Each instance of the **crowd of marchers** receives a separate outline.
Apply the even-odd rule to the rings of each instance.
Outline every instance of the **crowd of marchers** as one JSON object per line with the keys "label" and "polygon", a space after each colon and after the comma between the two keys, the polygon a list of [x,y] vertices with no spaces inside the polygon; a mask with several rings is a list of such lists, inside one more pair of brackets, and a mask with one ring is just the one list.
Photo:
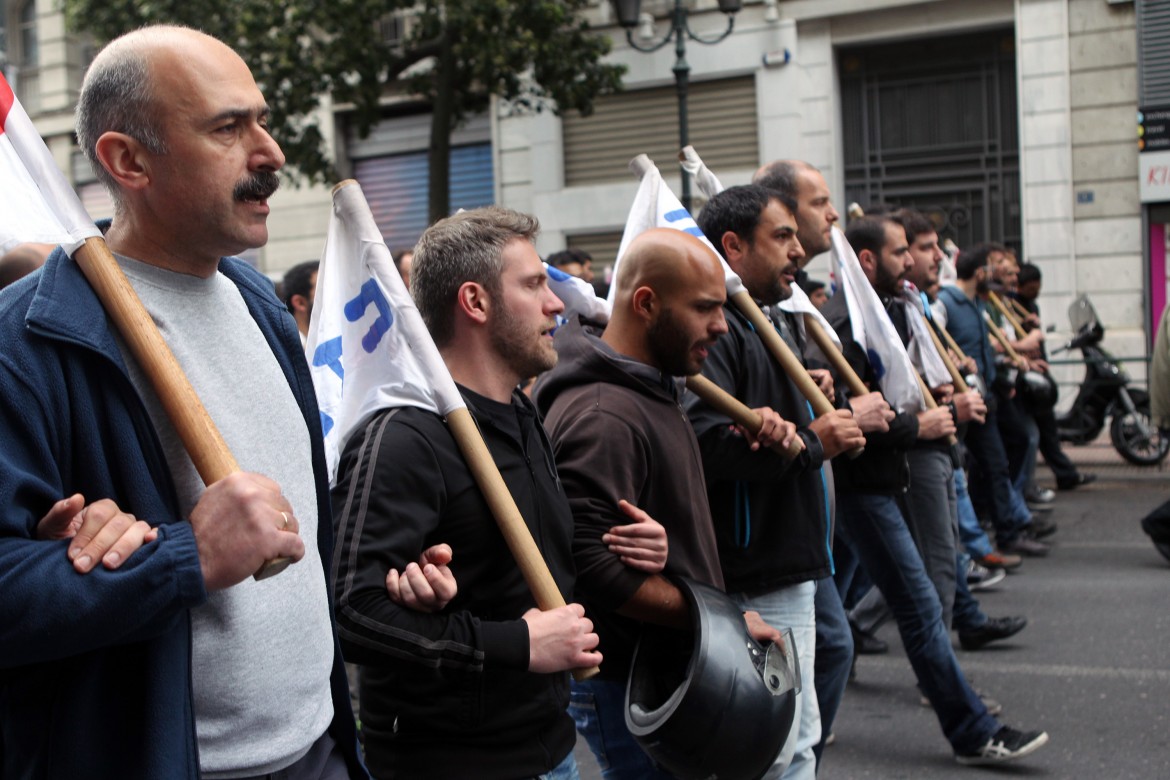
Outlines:
{"label": "crowd of marchers", "polygon": [[[858,654],[887,651],[875,630],[892,617],[923,696],[959,764],[992,764],[1024,757],[1049,741],[1039,723],[1016,729],[1000,720],[1001,706],[967,679],[953,641],[970,652],[1023,631],[1024,616],[987,616],[973,594],[1050,550],[1052,492],[1037,484],[1038,453],[1063,491],[1092,482],[1061,451],[1047,383],[1038,271],[995,242],[943,253],[936,225],[915,210],[871,208],[843,228],[868,287],[828,292],[807,279],[804,266],[833,247],[841,221],[823,175],[804,161],[779,160],[709,199],[696,220],[703,237],[665,227],[644,231],[623,252],[607,322],[567,314],[536,249],[537,219],[502,207],[476,208],[437,222],[394,261],[566,605],[541,611],[445,418],[413,405],[377,409],[347,439],[331,482],[305,344],[316,292],[316,264],[294,267],[280,289],[233,255],[266,244],[268,205],[285,157],[268,132],[268,110],[245,62],[226,44],[187,28],[155,26],[116,39],[93,60],[78,101],[77,140],[116,203],[114,220],[99,224],[111,251],[238,461],[239,472],[205,486],[158,391],[66,251],[6,257],[0,316],[0,776],[30,778],[577,778],[574,745],[583,737],[608,779],[711,776],[702,754],[727,776],[814,778]],[[727,730],[662,725],[697,681],[691,641],[707,603],[730,604],[739,634],[714,638],[759,655],[765,688],[772,648],[801,668],[784,716],[762,723],[770,738],[746,740]],[[863,300],[876,300],[923,392],[895,394],[858,321]],[[810,336],[813,322],[784,304],[804,284],[840,343],[832,356]],[[685,384],[699,374],[749,408],[749,427]],[[755,703],[702,699],[698,709],[747,724]],[[589,255],[569,250],[548,259],[567,273],[592,277]],[[728,299],[725,267],[739,277],[755,309]],[[764,336],[778,336],[800,365],[781,365]],[[295,563],[270,580],[251,576],[278,557]],[[653,686],[663,717],[630,704]],[[815,414],[807,384],[830,405]]]}

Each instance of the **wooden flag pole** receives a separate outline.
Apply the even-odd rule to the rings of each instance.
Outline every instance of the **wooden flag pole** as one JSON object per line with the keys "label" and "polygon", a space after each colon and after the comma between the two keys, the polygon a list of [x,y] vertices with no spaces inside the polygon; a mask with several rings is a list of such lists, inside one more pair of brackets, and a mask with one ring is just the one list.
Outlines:
{"label": "wooden flag pole", "polygon": [[1019,353],[1013,348],[1000,328],[995,323],[986,312],[984,314],[985,320],[991,334],[1000,344],[1011,361],[1018,366],[1022,362]]}
{"label": "wooden flag pole", "polygon": [[[135,359],[143,369],[205,484],[210,485],[239,470],[237,463],[175,357],[102,238],[89,238],[73,255]],[[291,559],[279,558],[267,562],[254,576],[257,581],[277,574],[291,563]]]}
{"label": "wooden flag pole", "polygon": [[922,314],[924,323],[938,353],[952,378],[957,392],[966,392],[970,389],[962,374],[952,360],[943,345],[931,322]]}
{"label": "wooden flag pole", "polygon": [[852,396],[859,396],[869,394],[869,390],[845,358],[841,350],[831,339],[813,316],[806,312],[804,316],[806,331],[848,386]]}
{"label": "wooden flag pole", "polygon": [[[766,317],[746,290],[742,290],[731,296],[732,301],[751,323],[767,348],[812,407],[814,415],[818,417],[833,413],[834,407],[812,379],[803,365],[780,336],[772,322]],[[863,451],[860,447],[850,453],[850,457],[855,457]]]}
{"label": "wooden flag pole", "polygon": [[989,292],[989,299],[1009,324],[1011,324],[1017,335],[1017,338],[1021,338],[1026,335],[1022,323],[1005,305],[1000,297],[994,292]]}
{"label": "wooden flag pole", "polygon": [[[925,406],[929,411],[939,407],[929,387],[919,372],[914,369],[914,374],[918,382]],[[957,440],[954,434],[948,434],[947,439],[948,443],[952,445],[956,444]]]}
{"label": "wooden flag pole", "polygon": [[[702,374],[695,374],[686,378],[687,388],[716,410],[730,418],[737,424],[751,431],[754,435],[758,433],[763,423],[762,417]],[[785,448],[781,442],[773,443],[772,448],[788,461],[795,458],[804,448],[802,439],[796,437],[789,448]]]}
{"label": "wooden flag pole", "polygon": [[1019,317],[1027,318],[1031,313],[1015,298],[1010,297],[1006,299],[1013,309]]}
{"label": "wooden flag pole", "polygon": [[958,356],[960,360],[966,360],[967,356],[949,333],[946,328],[940,328],[943,337],[946,341],[949,348]]}
{"label": "wooden flag pole", "polygon": [[[536,543],[495,463],[469,410],[465,407],[450,412],[446,417],[446,421],[469,468],[487,503],[539,609],[545,611],[564,607],[566,603]],[[573,670],[573,677],[579,681],[586,680],[598,674],[600,670],[597,666]]]}

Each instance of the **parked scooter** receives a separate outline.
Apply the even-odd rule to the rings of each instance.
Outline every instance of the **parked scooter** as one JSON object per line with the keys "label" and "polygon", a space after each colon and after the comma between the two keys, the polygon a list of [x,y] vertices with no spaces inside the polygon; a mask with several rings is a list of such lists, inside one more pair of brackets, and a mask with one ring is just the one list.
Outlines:
{"label": "parked scooter", "polygon": [[1075,335],[1067,344],[1053,351],[1053,355],[1072,349],[1081,349],[1087,372],[1069,411],[1057,416],[1059,439],[1078,445],[1086,444],[1096,439],[1103,429],[1106,419],[1111,418],[1110,438],[1117,452],[1129,462],[1138,465],[1154,465],[1160,463],[1170,450],[1170,439],[1151,423],[1149,397],[1145,390],[1129,387],[1130,378],[1115,358],[1099,346],[1105,332],[1088,297],[1083,294],[1069,306],[1070,324]]}

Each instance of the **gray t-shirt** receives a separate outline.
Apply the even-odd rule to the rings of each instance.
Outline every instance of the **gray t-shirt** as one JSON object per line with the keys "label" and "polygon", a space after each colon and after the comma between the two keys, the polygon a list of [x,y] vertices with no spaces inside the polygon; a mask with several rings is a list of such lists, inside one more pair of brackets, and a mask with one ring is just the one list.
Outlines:
{"label": "gray t-shirt", "polygon": [[[194,387],[242,470],[262,474],[277,482],[293,508],[307,549],[305,557],[277,576],[261,582],[248,579],[228,589],[211,593],[207,603],[192,611],[194,700],[201,773],[208,778],[244,777],[277,771],[298,760],[325,731],[334,716],[329,682],[334,652],[323,569],[316,543],[318,520],[310,441],[304,419],[281,368],[235,284],[219,273],[206,279],[165,270],[120,256],[119,262]],[[133,380],[158,431],[184,516],[188,515],[204,491],[203,483],[142,370],[119,341]]]}

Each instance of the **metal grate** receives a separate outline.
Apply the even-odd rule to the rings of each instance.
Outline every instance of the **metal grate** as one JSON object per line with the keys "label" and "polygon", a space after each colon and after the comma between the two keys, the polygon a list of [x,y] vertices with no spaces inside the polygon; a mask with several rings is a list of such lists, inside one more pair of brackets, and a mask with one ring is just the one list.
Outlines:
{"label": "metal grate", "polygon": [[865,208],[881,204],[914,207],[926,213],[935,222],[941,239],[951,238],[961,247],[992,239],[1019,247],[1022,239],[1015,59],[1013,32],[1005,31],[844,50],[839,53],[845,162],[846,203],[856,201]]}

